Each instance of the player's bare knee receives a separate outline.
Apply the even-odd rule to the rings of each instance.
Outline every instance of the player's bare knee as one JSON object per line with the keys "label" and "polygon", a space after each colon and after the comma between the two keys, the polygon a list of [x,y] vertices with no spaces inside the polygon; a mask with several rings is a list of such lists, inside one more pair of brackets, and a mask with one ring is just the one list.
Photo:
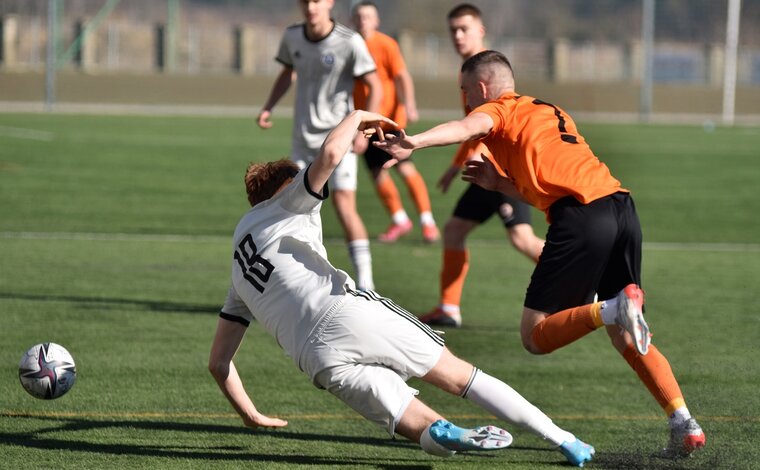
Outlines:
{"label": "player's bare knee", "polygon": [[469,227],[463,226],[462,223],[455,219],[449,219],[444,226],[443,233],[443,239],[445,246],[452,248],[455,247],[464,247],[465,241],[470,229]]}
{"label": "player's bare knee", "polygon": [[522,252],[525,252],[530,250],[533,244],[535,238],[532,233],[527,233],[523,230],[513,230],[509,232],[509,237],[510,241],[514,248]]}
{"label": "player's bare knee", "polygon": [[546,353],[538,348],[534,343],[532,339],[532,334],[521,334],[522,344],[524,349],[532,354],[537,355],[542,355]]}
{"label": "player's bare knee", "polygon": [[342,206],[355,206],[355,192],[351,191],[341,190],[335,190],[333,193],[333,198],[334,204]]}
{"label": "player's bare knee", "polygon": [[453,355],[448,349],[444,349],[438,363],[421,379],[449,393],[456,395],[461,395],[465,390],[475,369],[473,365]]}
{"label": "player's bare knee", "polygon": [[229,364],[224,363],[218,361],[210,360],[208,364],[208,369],[211,374],[214,378],[221,379],[225,379],[229,372]]}
{"label": "player's bare knee", "polygon": [[524,349],[534,355],[542,355],[546,353],[542,351],[535,346],[532,342],[533,341],[527,341],[523,340],[523,345]]}

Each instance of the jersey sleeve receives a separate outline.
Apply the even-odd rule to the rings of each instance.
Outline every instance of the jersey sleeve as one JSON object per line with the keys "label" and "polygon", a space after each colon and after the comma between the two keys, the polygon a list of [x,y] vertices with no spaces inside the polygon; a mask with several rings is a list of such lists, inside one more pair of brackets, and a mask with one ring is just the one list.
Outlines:
{"label": "jersey sleeve", "polygon": [[247,327],[253,320],[253,316],[247,306],[242,300],[237,293],[234,286],[230,286],[227,296],[219,316],[225,320],[237,322]]}
{"label": "jersey sleeve", "polygon": [[277,54],[275,57],[275,60],[285,66],[293,67],[293,60],[290,51],[288,36],[291,29],[287,29],[283,35],[280,42]]}
{"label": "jersey sleeve", "polygon": [[309,185],[307,176],[310,166],[305,169],[300,171],[294,178],[293,182],[284,189],[279,200],[283,208],[292,213],[304,214],[319,210],[322,202],[328,197],[329,191],[327,183],[320,193],[313,190]]}
{"label": "jersey sleeve", "polygon": [[351,36],[351,43],[354,53],[354,61],[352,71],[354,79],[360,77],[377,69],[376,65],[369,51],[363,38],[357,33],[356,33]]}
{"label": "jersey sleeve", "polygon": [[487,114],[493,122],[493,126],[491,129],[490,133],[485,136],[481,137],[481,139],[485,139],[487,137],[498,133],[504,129],[505,123],[507,121],[505,113],[506,113],[506,107],[502,105],[500,106],[497,102],[491,101],[480,106],[471,111],[472,114],[477,112]]}

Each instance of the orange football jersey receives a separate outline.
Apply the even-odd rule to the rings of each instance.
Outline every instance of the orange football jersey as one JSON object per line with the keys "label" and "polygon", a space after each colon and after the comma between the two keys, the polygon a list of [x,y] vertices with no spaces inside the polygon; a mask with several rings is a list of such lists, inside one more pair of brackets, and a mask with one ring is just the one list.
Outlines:
{"label": "orange football jersey", "polygon": [[493,159],[513,181],[518,191],[527,202],[548,214],[549,207],[556,201],[570,195],[585,204],[619,191],[628,192],[611,174],[608,167],[597,158],[578,131],[574,121],[559,107],[528,96],[521,96],[514,93],[508,93],[476,108],[471,112],[488,114],[493,121],[493,129],[481,141],[492,151]]}
{"label": "orange football jersey", "polygon": [[[379,113],[394,120],[402,129],[406,127],[407,119],[404,105],[399,102],[394,79],[400,72],[406,69],[406,65],[397,42],[389,36],[377,31],[370,38],[365,40],[369,51],[376,64],[378,76],[382,85],[383,96],[380,107]],[[355,109],[365,109],[369,90],[367,86],[360,80],[356,80],[353,94]]]}

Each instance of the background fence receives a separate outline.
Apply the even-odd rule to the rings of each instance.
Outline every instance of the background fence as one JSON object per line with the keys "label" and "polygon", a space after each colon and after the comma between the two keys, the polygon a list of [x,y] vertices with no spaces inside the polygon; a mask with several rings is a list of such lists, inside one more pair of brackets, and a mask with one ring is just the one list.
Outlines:
{"label": "background fence", "polygon": [[[302,20],[295,0],[270,1],[260,0],[54,0],[58,3],[56,52],[59,70],[93,75],[154,74],[271,77],[281,69],[274,59],[284,27]],[[520,84],[583,84],[599,86],[619,84],[635,86],[641,82],[645,51],[642,45],[642,0],[471,0],[484,11],[489,47],[503,51],[513,61]],[[696,86],[717,90],[723,85],[728,0],[655,0],[654,84],[687,88]],[[398,39],[411,73],[418,80],[454,80],[461,62],[451,46],[446,23],[446,13],[459,2],[446,0],[376,0],[383,22],[380,28]],[[44,72],[48,40],[48,0],[1,0],[0,5],[0,73]],[[737,84],[754,93],[760,90],[760,1],[742,1],[737,70]],[[334,18],[349,25],[351,0],[336,0]],[[102,19],[103,7],[111,7]]]}

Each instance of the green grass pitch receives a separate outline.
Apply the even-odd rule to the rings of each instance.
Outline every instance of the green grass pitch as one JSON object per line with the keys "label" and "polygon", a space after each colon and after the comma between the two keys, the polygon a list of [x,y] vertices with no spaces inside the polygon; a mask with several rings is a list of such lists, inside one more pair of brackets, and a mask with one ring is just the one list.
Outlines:
{"label": "green grass pitch", "polygon": [[[540,439],[507,425],[517,439],[510,450],[442,459],[429,456],[404,439],[394,441],[325,392],[315,389],[261,329],[252,325],[235,362],[260,411],[290,420],[287,429],[254,431],[243,428],[205,368],[219,307],[228,287],[231,231],[246,206],[241,176],[248,161],[285,157],[289,147],[290,120],[279,119],[271,131],[260,131],[252,118],[148,117],[0,114],[0,460],[0,468],[220,468],[537,469],[568,468],[560,454]],[[666,441],[666,420],[659,408],[600,331],[548,356],[531,356],[520,347],[519,320],[522,297],[533,266],[512,249],[495,219],[478,229],[470,239],[472,264],[463,299],[464,328],[446,332],[447,345],[456,353],[509,383],[566,428],[597,447],[597,455],[587,468],[750,469],[760,463],[760,365],[760,326],[757,294],[760,290],[760,129],[634,125],[580,124],[594,151],[634,195],[644,230],[644,286],[648,294],[647,315],[656,342],[670,360],[691,409],[708,435],[708,447],[689,460],[670,462],[651,457]],[[441,244],[424,245],[418,229],[396,245],[372,244],[378,290],[417,314],[436,303]],[[49,340],[65,345],[77,360],[78,381],[68,395],[48,403],[25,394],[17,379],[17,362],[28,346]],[[443,225],[464,185],[460,180],[446,195],[434,188],[454,149],[421,150],[414,159],[429,184],[436,219]],[[469,425],[496,421],[473,405],[413,380],[421,398],[458,423]],[[362,166],[358,205],[372,236],[388,223]],[[351,270],[333,211],[328,202],[323,212],[327,248],[334,264]],[[542,214],[533,214],[537,233],[546,232]]]}

